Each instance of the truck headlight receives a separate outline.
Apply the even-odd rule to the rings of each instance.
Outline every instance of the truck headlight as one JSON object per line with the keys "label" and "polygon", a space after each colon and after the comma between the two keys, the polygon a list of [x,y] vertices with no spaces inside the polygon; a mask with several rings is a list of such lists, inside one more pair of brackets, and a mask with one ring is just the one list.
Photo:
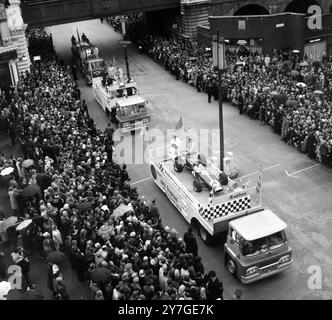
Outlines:
{"label": "truck headlight", "polygon": [[131,125],[129,124],[131,123],[127,122],[123,124],[123,127],[129,127]]}
{"label": "truck headlight", "polygon": [[149,119],[148,118],[145,118],[143,119],[143,123],[146,123],[144,124],[149,123]]}
{"label": "truck headlight", "polygon": [[290,255],[285,255],[287,256],[283,256],[279,261],[280,264],[282,264],[290,261],[291,259]]}
{"label": "truck headlight", "polygon": [[248,276],[252,275],[258,272],[259,270],[259,268],[255,266],[256,267],[252,267],[248,269],[247,268],[246,275]]}

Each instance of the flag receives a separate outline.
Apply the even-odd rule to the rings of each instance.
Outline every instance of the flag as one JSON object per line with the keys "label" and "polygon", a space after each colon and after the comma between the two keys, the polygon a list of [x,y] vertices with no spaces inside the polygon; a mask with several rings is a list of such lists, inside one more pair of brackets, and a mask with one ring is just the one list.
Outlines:
{"label": "flag", "polygon": [[262,170],[260,169],[258,178],[257,185],[256,189],[259,194],[261,192],[262,184]]}
{"label": "flag", "polygon": [[141,131],[139,135],[141,138],[145,136],[147,132],[146,127],[147,126],[143,125]]}
{"label": "flag", "polygon": [[176,123],[176,128],[175,126],[176,130],[177,130],[181,129],[183,126],[182,113],[181,116],[177,124]]}
{"label": "flag", "polygon": [[81,42],[79,33],[77,28],[76,28],[78,40],[78,42]]}

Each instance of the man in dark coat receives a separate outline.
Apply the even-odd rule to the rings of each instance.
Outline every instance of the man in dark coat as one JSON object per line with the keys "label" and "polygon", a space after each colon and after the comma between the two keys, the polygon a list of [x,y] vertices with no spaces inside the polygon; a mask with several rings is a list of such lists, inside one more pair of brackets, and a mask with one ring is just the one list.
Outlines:
{"label": "man in dark coat", "polygon": [[109,140],[113,141],[113,136],[114,130],[111,126],[111,123],[108,123],[108,125],[106,129],[105,128],[105,133],[107,136]]}
{"label": "man in dark coat", "polygon": [[0,252],[0,281],[5,279],[7,274],[7,267],[5,263],[4,262],[4,258],[5,256],[3,252]]}
{"label": "man in dark coat", "polygon": [[16,135],[16,131],[13,123],[11,123],[9,129],[9,135],[11,140],[12,146],[15,146]]}
{"label": "man in dark coat", "polygon": [[83,281],[85,280],[86,262],[85,258],[83,254],[78,247],[74,250],[73,259],[73,265],[74,269],[77,273],[77,276],[79,281]]}
{"label": "man in dark coat", "polygon": [[184,235],[184,241],[186,245],[186,252],[188,253],[192,253],[194,256],[195,258],[198,254],[198,247],[197,243],[196,238],[193,232],[193,228],[191,227],[189,227],[187,232]]}
{"label": "man in dark coat", "polygon": [[307,140],[307,151],[308,155],[311,159],[315,159],[316,157],[316,152],[317,140],[313,132],[310,132],[308,137]]}
{"label": "man in dark coat", "polygon": [[208,280],[206,286],[207,299],[210,300],[215,300],[219,299],[223,300],[223,285],[222,281],[217,278],[215,271],[210,271],[208,275]]}

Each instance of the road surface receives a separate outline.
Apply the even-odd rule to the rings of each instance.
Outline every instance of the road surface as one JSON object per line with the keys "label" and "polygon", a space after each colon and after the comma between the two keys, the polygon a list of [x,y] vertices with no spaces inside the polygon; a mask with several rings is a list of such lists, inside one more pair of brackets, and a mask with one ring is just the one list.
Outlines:
{"label": "road surface", "polygon": [[[222,237],[215,247],[207,247],[199,239],[199,253],[202,257],[207,270],[214,269],[224,283],[225,295],[228,299],[237,287],[243,289],[243,299],[332,299],[332,270],[331,239],[332,175],[331,170],[312,161],[281,141],[279,136],[273,133],[268,126],[264,126],[259,122],[240,115],[235,107],[224,103],[224,114],[225,149],[234,153],[240,165],[240,176],[263,168],[263,204],[265,208],[271,209],[288,223],[287,235],[293,249],[294,267],[285,272],[250,285],[244,286],[226,272],[224,265]],[[183,82],[177,81],[165,70],[146,56],[139,54],[135,47],[129,47],[129,53],[131,76],[138,83],[139,93],[149,101],[148,107],[151,113],[151,128],[157,128],[164,131],[174,128],[182,112],[184,124],[192,129],[218,129],[218,104],[215,100],[209,105],[206,95],[198,92]],[[115,59],[116,65],[124,67],[124,49],[118,46],[118,41],[122,36],[114,31],[105,21],[102,25],[98,19],[50,27],[48,31],[52,33],[56,50],[67,62],[71,59],[70,40],[77,28],[82,35],[83,31],[93,44],[97,45],[102,56],[110,62]],[[142,181],[135,185],[141,193],[150,201],[156,197],[164,224],[175,228],[182,235],[188,227],[187,223],[149,177],[149,167],[145,164],[129,165],[129,172],[133,182]],[[89,109],[99,128],[104,129],[109,122],[99,105],[95,102],[91,88],[86,86],[80,79],[82,96],[87,102]],[[319,281],[321,275],[321,286]]]}

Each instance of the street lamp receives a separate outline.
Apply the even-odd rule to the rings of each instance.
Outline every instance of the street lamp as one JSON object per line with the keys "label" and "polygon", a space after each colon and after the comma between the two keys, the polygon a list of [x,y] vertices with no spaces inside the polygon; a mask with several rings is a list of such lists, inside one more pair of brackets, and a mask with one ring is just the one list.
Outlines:
{"label": "street lamp", "polygon": [[217,34],[212,37],[213,64],[214,68],[218,70],[218,92],[219,110],[220,144],[220,171],[224,171],[224,139],[223,118],[223,107],[222,96],[221,79],[222,71],[226,69],[225,48],[225,42],[224,38],[220,37],[219,33],[219,29],[217,29]]}
{"label": "street lamp", "polygon": [[[128,53],[127,44],[124,45],[125,51],[124,55],[125,55],[126,72],[128,80],[129,82],[131,79],[130,75],[129,64]],[[127,40],[126,23],[125,17],[122,17],[121,19],[121,23],[122,31],[124,38],[124,40]]]}

